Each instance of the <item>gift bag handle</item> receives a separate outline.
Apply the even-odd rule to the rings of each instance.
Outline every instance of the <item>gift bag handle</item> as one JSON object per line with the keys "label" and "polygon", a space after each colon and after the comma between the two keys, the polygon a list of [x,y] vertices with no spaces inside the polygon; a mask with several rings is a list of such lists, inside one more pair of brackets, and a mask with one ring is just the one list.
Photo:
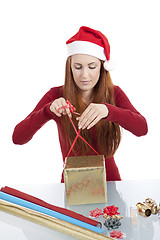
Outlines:
{"label": "gift bag handle", "polygon": [[[76,136],[73,142],[67,155],[65,159],[64,167],[65,167],[67,159],[69,156],[79,136],[92,150],[96,153],[96,154],[100,156],[103,161],[104,161],[103,157],[86,141],[80,134],[81,129],[80,128],[77,132],[77,130],[71,118],[71,117],[68,116],[71,123],[77,135]],[[63,108],[70,108],[70,110],[72,113],[80,116],[80,114],[76,112],[74,107],[68,100],[66,101],[67,105],[65,106],[61,106],[63,107],[58,108],[58,111]]]}

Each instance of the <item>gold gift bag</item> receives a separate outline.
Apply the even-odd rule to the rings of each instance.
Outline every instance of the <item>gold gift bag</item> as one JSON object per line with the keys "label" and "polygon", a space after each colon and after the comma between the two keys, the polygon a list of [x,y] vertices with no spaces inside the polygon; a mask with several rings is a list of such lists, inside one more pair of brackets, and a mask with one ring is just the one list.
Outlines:
{"label": "gold gift bag", "polygon": [[67,160],[66,165],[64,169],[64,176],[66,195],[67,205],[92,204],[90,203],[107,203],[107,199],[106,178],[106,173],[104,163],[104,156],[92,155],[90,156],[84,156],[68,157]]}

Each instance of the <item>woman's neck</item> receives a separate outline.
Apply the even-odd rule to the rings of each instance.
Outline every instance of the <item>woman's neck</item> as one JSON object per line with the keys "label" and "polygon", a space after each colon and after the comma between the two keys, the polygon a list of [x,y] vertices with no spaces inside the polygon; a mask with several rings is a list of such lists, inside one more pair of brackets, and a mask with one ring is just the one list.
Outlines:
{"label": "woman's neck", "polygon": [[89,105],[92,101],[92,91],[83,91],[82,94],[82,98],[86,105]]}

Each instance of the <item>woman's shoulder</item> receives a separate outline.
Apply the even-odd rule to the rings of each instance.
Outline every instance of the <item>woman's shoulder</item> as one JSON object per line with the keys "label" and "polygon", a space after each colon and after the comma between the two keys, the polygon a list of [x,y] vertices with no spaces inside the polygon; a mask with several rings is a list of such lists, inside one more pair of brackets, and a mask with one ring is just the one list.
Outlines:
{"label": "woman's shoulder", "polygon": [[56,96],[56,98],[64,96],[63,95],[63,85],[60,86],[52,87],[46,94],[51,97],[51,98]]}
{"label": "woman's shoulder", "polygon": [[115,85],[113,85],[114,91],[115,92],[121,91],[122,90],[119,86]]}
{"label": "woman's shoulder", "polygon": [[114,95],[117,96],[118,94],[123,92],[121,88],[119,86],[115,85],[113,87],[114,91]]}
{"label": "woman's shoulder", "polygon": [[125,93],[119,86],[115,85],[114,86],[114,98],[117,104],[118,104],[118,102],[127,98],[126,94]]}
{"label": "woman's shoulder", "polygon": [[59,86],[56,86],[51,88],[50,91],[53,92],[60,92],[58,93],[62,92],[63,88],[63,85]]}
{"label": "woman's shoulder", "polygon": [[116,85],[113,85],[114,87],[113,86],[114,90],[114,94],[117,95],[115,94],[119,94],[122,95],[120,94],[125,95],[125,93],[122,89],[122,88]]}

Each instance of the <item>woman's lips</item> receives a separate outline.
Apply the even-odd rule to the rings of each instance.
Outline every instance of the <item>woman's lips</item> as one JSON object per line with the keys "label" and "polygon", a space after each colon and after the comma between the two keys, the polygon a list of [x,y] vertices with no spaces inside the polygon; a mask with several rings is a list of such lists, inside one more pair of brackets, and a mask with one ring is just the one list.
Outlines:
{"label": "woman's lips", "polygon": [[83,85],[87,85],[91,82],[89,81],[82,81],[81,82]]}

